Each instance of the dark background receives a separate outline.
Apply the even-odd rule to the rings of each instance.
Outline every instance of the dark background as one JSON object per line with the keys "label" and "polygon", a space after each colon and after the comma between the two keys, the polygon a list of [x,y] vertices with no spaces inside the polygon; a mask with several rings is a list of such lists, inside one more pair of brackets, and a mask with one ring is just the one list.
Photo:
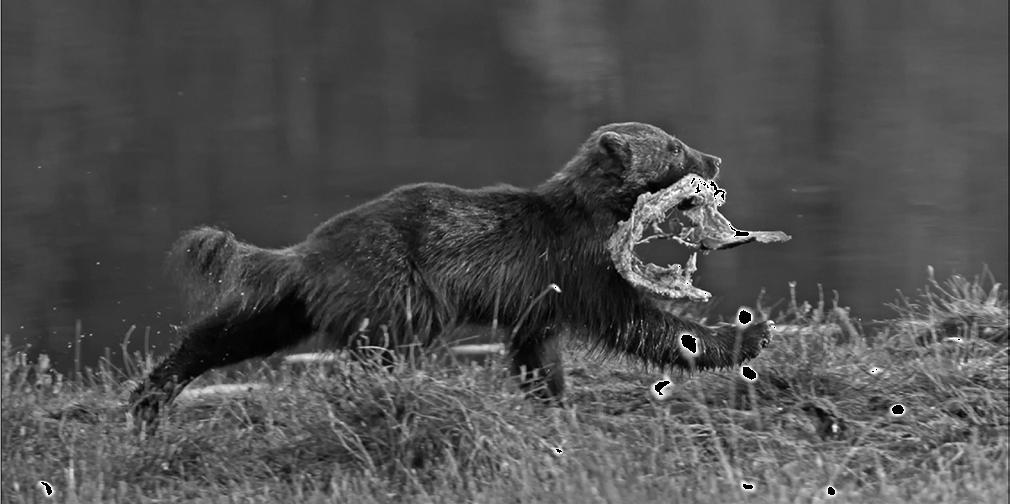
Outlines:
{"label": "dark background", "polygon": [[162,268],[164,252],[182,229],[205,223],[226,226],[247,242],[276,247],[299,241],[321,220],[403,183],[437,181],[472,187],[504,182],[527,186],[541,182],[566,161],[593,128],[610,121],[654,122],[699,149],[724,157],[722,183],[730,196],[723,211],[739,228],[788,230],[795,238],[787,245],[749,246],[703,257],[700,285],[722,298],[716,312],[728,313],[767,286],[771,300],[787,295],[787,281],[797,280],[803,297],[815,296],[817,283],[841,292],[842,302],[865,320],[890,315],[882,303],[924,285],[927,264],[941,275],[978,273],[987,262],[999,280],[1007,279],[1007,4],[1006,0],[871,2],[556,1],[491,3],[456,0],[423,3],[241,0],[231,1],[3,1],[2,6],[2,329],[16,345],[30,344],[68,366],[76,319],[82,320],[84,363],[92,366],[104,347],[117,344],[130,326],[148,327],[161,351],[174,339],[168,325],[183,320],[182,300]]}

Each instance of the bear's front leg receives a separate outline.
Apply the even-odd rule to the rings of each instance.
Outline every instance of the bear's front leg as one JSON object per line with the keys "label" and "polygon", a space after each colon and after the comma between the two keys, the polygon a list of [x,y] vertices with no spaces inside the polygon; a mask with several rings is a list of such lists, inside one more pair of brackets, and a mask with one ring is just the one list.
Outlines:
{"label": "bear's front leg", "polygon": [[689,369],[729,368],[756,357],[772,340],[773,321],[755,322],[743,328],[731,324],[709,327],[683,319],[647,304],[643,303],[635,306],[632,317],[612,322],[608,331],[596,336],[601,344],[613,350],[624,352],[661,367],[679,367]]}
{"label": "bear's front leg", "polygon": [[771,343],[774,321],[764,321],[754,322],[745,327],[740,327],[734,324],[723,324],[701,334],[694,340],[695,348],[688,348],[690,337],[684,334],[679,337],[679,343],[684,352],[684,360],[677,362],[677,366],[704,369],[733,367],[758,356],[762,350]]}

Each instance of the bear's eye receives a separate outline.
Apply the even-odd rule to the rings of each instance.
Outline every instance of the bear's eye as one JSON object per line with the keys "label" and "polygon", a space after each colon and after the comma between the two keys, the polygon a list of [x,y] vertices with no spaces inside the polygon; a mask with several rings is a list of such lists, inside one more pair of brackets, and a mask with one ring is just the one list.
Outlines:
{"label": "bear's eye", "polygon": [[676,143],[672,145],[670,151],[671,149],[672,154],[677,155],[678,155],[682,152],[682,148],[678,143],[677,145]]}

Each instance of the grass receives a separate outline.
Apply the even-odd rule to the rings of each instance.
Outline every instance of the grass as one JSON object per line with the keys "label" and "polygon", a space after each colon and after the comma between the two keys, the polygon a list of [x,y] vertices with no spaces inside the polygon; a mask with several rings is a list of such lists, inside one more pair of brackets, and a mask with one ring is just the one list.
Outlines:
{"label": "grass", "polygon": [[[43,358],[31,363],[5,343],[2,354],[2,501],[11,503],[44,501],[40,479],[51,484],[61,502],[335,502],[624,503],[647,502],[1006,502],[1008,497],[1008,310],[1006,290],[986,274],[972,280],[954,277],[940,284],[931,277],[922,293],[893,302],[896,317],[866,335],[837,302],[800,303],[790,298],[775,320],[808,330],[786,332],[750,366],[759,373],[753,382],[732,371],[674,375],[658,398],[652,389],[663,373],[617,358],[599,360],[574,349],[568,353],[569,408],[548,408],[522,398],[500,367],[401,365],[392,374],[349,363],[296,368],[246,364],[239,379],[267,385],[224,397],[207,394],[176,403],[156,434],[142,439],[134,435],[121,403],[131,383],[150,364],[138,355],[120,370],[105,362],[69,381],[52,372]],[[234,381],[234,373],[204,377],[195,386]]]}

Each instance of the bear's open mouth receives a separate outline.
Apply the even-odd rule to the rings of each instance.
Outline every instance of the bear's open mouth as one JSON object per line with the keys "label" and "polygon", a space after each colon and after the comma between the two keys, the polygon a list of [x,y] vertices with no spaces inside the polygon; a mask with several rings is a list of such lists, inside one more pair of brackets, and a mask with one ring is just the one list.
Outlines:
{"label": "bear's open mouth", "polygon": [[[695,175],[689,175],[666,189],[640,195],[629,219],[620,223],[617,230],[610,238],[608,246],[616,268],[625,279],[648,292],[664,298],[686,298],[702,301],[710,300],[711,294],[692,285],[691,275],[697,270],[697,253],[692,253],[684,266],[675,264],[665,267],[643,262],[634,252],[635,246],[659,239],[671,240],[704,253],[731,248],[750,242],[768,243],[788,241],[791,237],[780,231],[745,231],[736,229],[717,209],[725,203],[726,193],[714,182]],[[661,226],[664,222],[669,229],[664,231]],[[653,233],[643,237],[647,229]]]}

